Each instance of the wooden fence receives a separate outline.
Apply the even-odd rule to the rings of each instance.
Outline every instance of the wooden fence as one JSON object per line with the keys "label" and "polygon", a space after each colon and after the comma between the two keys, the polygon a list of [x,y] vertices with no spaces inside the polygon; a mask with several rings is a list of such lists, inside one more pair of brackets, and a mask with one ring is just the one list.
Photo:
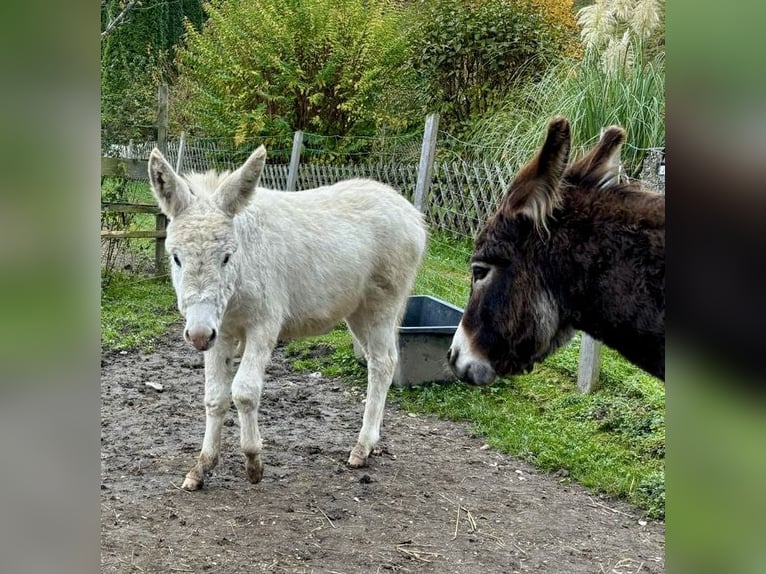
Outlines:
{"label": "wooden fence", "polygon": [[159,210],[158,206],[150,204],[125,203],[119,202],[104,202],[101,206],[102,212],[128,214],[142,213],[155,215],[155,230],[116,230],[102,229],[100,235],[102,239],[128,239],[132,238],[143,239],[155,239],[155,273],[159,275],[164,273],[165,259],[165,244],[167,221],[166,216]]}
{"label": "wooden fence", "polygon": [[[319,165],[315,163],[302,163],[303,133],[299,131],[294,134],[289,164],[266,163],[260,184],[265,187],[288,191],[311,189],[355,177],[372,178],[386,183],[397,189],[422,212],[431,230],[470,240],[478,233],[482,224],[493,211],[497,201],[514,177],[512,166],[459,161],[435,161],[439,117],[432,113],[426,120],[419,163],[350,163],[343,165]],[[176,165],[176,171],[205,171],[209,169],[234,169],[245,159],[240,151],[235,155],[207,141],[188,141],[183,133],[180,140],[162,142],[167,160]],[[101,230],[101,238],[142,238],[155,240],[155,268],[158,273],[164,272],[165,259],[164,244],[167,220],[156,206],[143,204],[104,203],[101,209],[106,212],[155,214],[155,230],[125,231]],[[114,176],[148,182],[147,158],[155,142],[136,145],[131,142],[128,146],[110,146],[109,151],[124,156],[120,158],[102,157],[102,176]],[[600,344],[583,333],[577,387],[583,393],[597,388],[600,362]],[[664,154],[653,156],[652,170],[659,172],[661,163],[663,191],[664,187]],[[455,270],[450,277],[440,277],[439,281],[461,281],[462,270]]]}

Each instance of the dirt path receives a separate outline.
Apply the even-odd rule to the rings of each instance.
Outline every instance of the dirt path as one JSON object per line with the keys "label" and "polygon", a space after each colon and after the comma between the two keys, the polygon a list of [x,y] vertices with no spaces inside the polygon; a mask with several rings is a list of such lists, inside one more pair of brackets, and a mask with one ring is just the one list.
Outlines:
{"label": "dirt path", "polygon": [[[411,417],[387,404],[380,448],[367,469],[351,470],[344,463],[361,425],[363,395],[340,382],[291,371],[279,351],[275,357],[264,390],[259,420],[264,441],[264,479],[258,486],[247,483],[238,444],[238,422],[233,406],[224,430],[221,462],[201,492],[189,493],[178,488],[198,452],[204,430],[202,355],[186,348],[175,331],[163,339],[154,354],[110,354],[102,357],[102,572],[333,573],[415,572],[420,573],[600,573],[629,574],[664,572],[664,523],[639,524],[640,513],[627,505],[599,499],[577,485],[565,485],[555,476],[539,474],[531,466],[489,449],[463,425],[424,416]],[[145,386],[145,382],[162,383],[163,393]]]}

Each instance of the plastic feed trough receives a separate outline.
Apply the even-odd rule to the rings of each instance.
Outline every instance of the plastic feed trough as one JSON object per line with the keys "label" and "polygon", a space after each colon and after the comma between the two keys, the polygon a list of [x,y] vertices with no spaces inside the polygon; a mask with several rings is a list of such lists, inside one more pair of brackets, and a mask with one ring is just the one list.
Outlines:
{"label": "plastic feed trough", "polygon": [[460,308],[432,296],[411,296],[408,301],[406,311],[399,330],[399,363],[392,383],[401,386],[433,382],[451,381],[456,379],[447,364],[446,355],[463,313]]}

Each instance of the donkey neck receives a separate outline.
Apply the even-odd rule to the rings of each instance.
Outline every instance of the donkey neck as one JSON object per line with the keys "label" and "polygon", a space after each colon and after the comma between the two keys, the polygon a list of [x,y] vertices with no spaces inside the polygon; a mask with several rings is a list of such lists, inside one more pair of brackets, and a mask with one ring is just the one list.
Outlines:
{"label": "donkey neck", "polygon": [[543,252],[547,262],[548,286],[553,285],[563,311],[573,326],[619,349],[622,338],[638,324],[641,331],[654,336],[661,332],[664,339],[664,316],[658,321],[657,309],[664,309],[664,198],[646,194],[609,195],[593,190],[572,197],[554,216],[557,222],[547,250]]}

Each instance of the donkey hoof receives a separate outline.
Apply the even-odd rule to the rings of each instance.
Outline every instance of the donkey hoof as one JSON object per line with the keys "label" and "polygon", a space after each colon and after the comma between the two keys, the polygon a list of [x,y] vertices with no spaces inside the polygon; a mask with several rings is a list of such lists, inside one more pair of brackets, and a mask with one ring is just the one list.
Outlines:
{"label": "donkey hoof", "polygon": [[364,449],[357,444],[352,450],[349,457],[347,464],[351,467],[358,468],[363,467],[367,465],[367,457],[364,453]]}
{"label": "donkey hoof", "polygon": [[263,474],[263,466],[259,456],[253,459],[247,458],[245,466],[248,481],[254,484],[258,483],[262,480]]}
{"label": "donkey hoof", "polygon": [[189,491],[193,491],[201,489],[203,485],[203,479],[191,475],[187,475],[184,480],[181,489]]}

